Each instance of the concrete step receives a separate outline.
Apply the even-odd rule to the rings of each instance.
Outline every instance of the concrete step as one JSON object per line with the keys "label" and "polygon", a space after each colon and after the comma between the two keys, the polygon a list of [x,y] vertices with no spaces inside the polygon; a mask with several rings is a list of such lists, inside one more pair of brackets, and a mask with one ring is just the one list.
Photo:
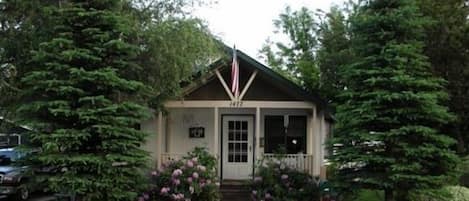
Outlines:
{"label": "concrete step", "polygon": [[220,191],[222,195],[222,200],[225,201],[247,201],[251,200],[250,195],[250,191],[246,181],[230,180],[224,180],[221,186]]}
{"label": "concrete step", "polygon": [[222,201],[247,201],[251,200],[249,192],[223,192],[222,195]]}

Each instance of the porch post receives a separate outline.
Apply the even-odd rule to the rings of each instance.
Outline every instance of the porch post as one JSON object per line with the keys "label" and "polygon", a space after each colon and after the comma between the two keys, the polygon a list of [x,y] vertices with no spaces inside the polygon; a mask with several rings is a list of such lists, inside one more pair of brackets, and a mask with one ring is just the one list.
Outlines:
{"label": "porch post", "polygon": [[260,107],[256,107],[256,115],[255,122],[256,120],[255,127],[255,152],[254,165],[260,157],[260,122],[261,116],[260,111]]}
{"label": "porch post", "polygon": [[308,170],[311,175],[313,174],[314,164],[314,160],[316,156],[314,153],[314,132],[315,126],[314,122],[316,117],[315,107],[313,107],[311,111],[312,113],[309,117],[307,124],[308,125],[307,136],[306,143],[307,141],[307,153],[308,155],[312,155],[313,157],[312,159],[307,162],[309,162],[308,166],[309,170]]}
{"label": "porch post", "polygon": [[213,141],[214,139],[213,146],[213,154],[216,156],[214,157],[220,158],[220,156],[218,156],[219,152],[219,117],[219,109],[218,107],[214,107],[214,126],[213,130],[214,128],[213,134],[214,132]]}
{"label": "porch post", "polygon": [[163,115],[161,111],[159,113],[158,111],[157,126],[157,145],[156,149],[157,159],[157,167],[155,168],[159,168],[161,165],[162,149],[163,141],[162,143],[163,127]]}
{"label": "porch post", "polygon": [[321,159],[321,125],[320,120],[318,117],[318,112],[315,108],[314,115],[314,138],[313,136],[314,142],[314,150],[313,167],[314,165],[313,172],[313,176],[319,176],[320,174],[320,169],[322,160]]}
{"label": "porch post", "polygon": [[320,173],[320,129],[320,125],[318,122],[317,112],[317,108],[315,106],[313,109],[312,132],[312,138],[313,158],[313,176],[318,176]]}
{"label": "porch post", "polygon": [[313,154],[313,150],[314,142],[313,138],[314,134],[314,122],[315,110],[314,108],[311,110],[312,114],[308,117],[307,128],[308,128],[307,133],[306,140],[307,144],[307,154]]}
{"label": "porch post", "polygon": [[325,114],[323,114],[321,118],[321,141],[320,139],[321,145],[320,164],[320,175],[321,179],[326,179],[326,168],[323,163],[324,159],[325,159],[326,143],[326,127]]}

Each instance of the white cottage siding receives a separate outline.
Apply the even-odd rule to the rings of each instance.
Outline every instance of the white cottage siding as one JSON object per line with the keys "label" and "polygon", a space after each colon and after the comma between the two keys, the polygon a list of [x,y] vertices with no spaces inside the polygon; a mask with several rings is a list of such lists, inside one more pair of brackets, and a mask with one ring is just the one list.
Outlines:
{"label": "white cottage siding", "polygon": [[[214,132],[214,128],[213,124],[214,120],[214,108],[177,108],[173,109],[169,109],[169,133],[167,133],[168,139],[168,146],[167,153],[179,153],[184,154],[190,151],[196,147],[205,147],[209,149],[209,151],[213,153],[214,149],[213,145],[214,143],[213,138]],[[205,138],[189,138],[189,127],[205,127]]]}
{"label": "white cottage siding", "polygon": [[145,143],[142,147],[145,151],[149,152],[151,159],[152,164],[156,163],[157,156],[158,158],[157,148],[161,143],[158,142],[158,132],[157,117],[153,117],[149,119],[144,121],[140,124],[140,127],[141,131],[146,132],[148,135],[146,139]]}

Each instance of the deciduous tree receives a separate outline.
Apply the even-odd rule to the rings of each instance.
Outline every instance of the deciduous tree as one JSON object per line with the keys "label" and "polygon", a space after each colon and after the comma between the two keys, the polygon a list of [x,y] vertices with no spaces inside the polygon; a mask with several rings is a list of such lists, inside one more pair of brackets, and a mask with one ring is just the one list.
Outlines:
{"label": "deciduous tree", "polygon": [[278,31],[287,36],[291,43],[276,42],[274,45],[269,39],[260,51],[269,66],[291,80],[301,85],[308,90],[316,90],[319,86],[319,69],[316,60],[315,51],[318,47],[318,43],[316,33],[319,25],[315,21],[313,12],[305,7],[293,12],[290,7],[286,7],[285,11],[281,14],[277,20],[274,20],[274,24]]}
{"label": "deciduous tree", "polygon": [[348,32],[348,30],[345,17],[342,10],[338,7],[332,7],[330,11],[326,15],[320,26],[318,37],[320,42],[320,46],[317,52],[317,60],[320,71],[320,84],[319,88],[322,95],[326,97],[332,108],[338,101],[338,96],[344,89],[346,87],[341,76],[341,72],[345,65],[352,63],[353,59]]}

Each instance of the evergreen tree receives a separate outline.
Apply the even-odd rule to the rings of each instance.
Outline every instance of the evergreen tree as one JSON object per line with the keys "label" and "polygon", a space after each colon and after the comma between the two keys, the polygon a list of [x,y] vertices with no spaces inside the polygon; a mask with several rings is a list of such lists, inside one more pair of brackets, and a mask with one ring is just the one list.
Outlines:
{"label": "evergreen tree", "polygon": [[292,11],[290,7],[286,7],[284,13],[280,14],[279,19],[274,20],[274,24],[278,31],[286,35],[291,43],[286,44],[281,42],[276,42],[274,46],[271,41],[267,40],[267,44],[264,45],[260,52],[266,60],[267,64],[275,70],[291,80],[302,86],[308,90],[316,90],[319,86],[319,71],[315,56],[315,50],[317,49],[318,43],[316,36],[318,26],[314,18],[313,12],[304,7],[296,11]]}
{"label": "evergreen tree", "polygon": [[331,144],[338,145],[332,159],[339,167],[338,180],[351,188],[356,187],[384,190],[387,201],[397,200],[402,201],[408,200],[408,192],[411,190],[439,188],[447,182],[457,162],[457,156],[448,148],[455,141],[440,131],[441,127],[454,118],[441,103],[448,97],[443,87],[444,81],[433,76],[427,57],[423,55],[423,26],[427,21],[411,0],[370,0],[362,2],[357,13],[352,16],[351,25],[352,46],[356,59],[354,63],[347,66],[343,74],[347,88],[341,96],[346,101],[338,107],[337,117],[338,121],[337,130]]}
{"label": "evergreen tree", "polygon": [[134,25],[133,18],[122,12],[124,1],[116,0],[83,1],[74,0],[51,6],[46,9],[52,17],[53,27],[50,40],[42,43],[34,53],[31,62],[32,66],[21,79],[22,105],[19,110],[23,118],[34,128],[31,141],[40,147],[40,152],[31,159],[38,167],[55,167],[57,171],[47,177],[49,186],[53,191],[73,193],[77,195],[79,200],[101,200],[114,201],[135,199],[141,176],[140,170],[147,165],[147,154],[139,148],[144,141],[145,135],[134,127],[146,116],[146,108],[137,101],[144,95],[145,85],[131,78],[128,73],[138,71],[140,67],[134,61],[140,48],[129,42]]}

